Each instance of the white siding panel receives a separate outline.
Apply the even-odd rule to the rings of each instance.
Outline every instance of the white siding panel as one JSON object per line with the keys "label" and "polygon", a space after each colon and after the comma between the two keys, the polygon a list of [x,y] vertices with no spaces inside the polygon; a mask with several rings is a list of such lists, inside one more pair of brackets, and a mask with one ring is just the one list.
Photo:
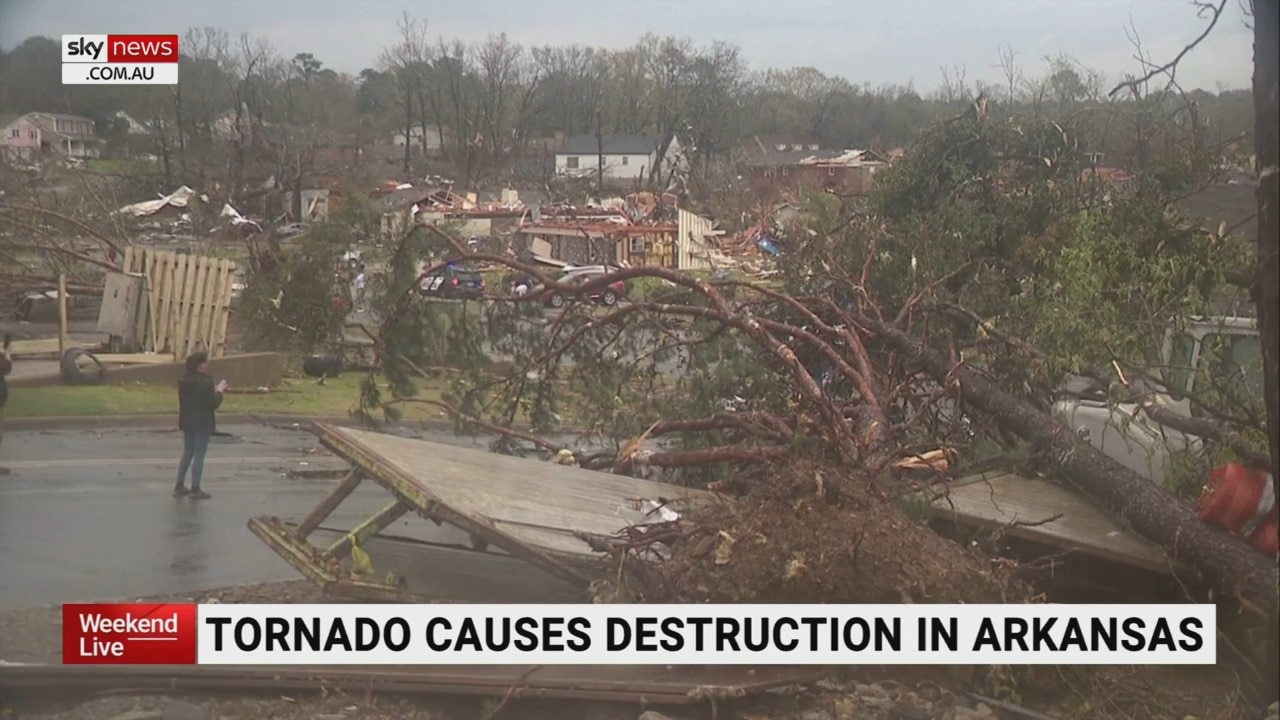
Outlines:
{"label": "white siding panel", "polygon": [[684,270],[708,270],[713,268],[710,258],[710,250],[709,239],[714,229],[713,221],[681,209],[678,212],[677,269]]}
{"label": "white siding panel", "polygon": [[[604,173],[605,177],[612,179],[633,180],[647,177],[655,159],[655,154],[645,155],[618,155],[603,155]],[[577,157],[577,172],[588,174],[596,172],[599,167],[600,155],[570,155],[557,153],[556,158],[556,170],[558,174],[576,171],[569,167],[569,158]]]}

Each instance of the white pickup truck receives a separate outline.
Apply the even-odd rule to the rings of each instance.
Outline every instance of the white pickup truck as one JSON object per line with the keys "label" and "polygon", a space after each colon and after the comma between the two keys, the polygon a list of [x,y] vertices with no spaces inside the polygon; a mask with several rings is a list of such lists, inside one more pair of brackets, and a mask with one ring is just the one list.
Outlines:
{"label": "white pickup truck", "polygon": [[[1243,395],[1262,397],[1261,343],[1255,319],[1229,317],[1197,320],[1180,333],[1170,333],[1161,349],[1166,368],[1162,371],[1164,386],[1159,391],[1159,399],[1168,410],[1191,418],[1195,413],[1188,396],[1197,390],[1197,383],[1207,368],[1216,379],[1232,382]],[[1131,469],[1162,485],[1165,481],[1171,453],[1199,448],[1203,441],[1153,421],[1137,403],[1109,401],[1105,396],[1094,398],[1077,396],[1060,400],[1054,404],[1054,413],[1099,450]],[[1088,383],[1072,382],[1073,387]]]}

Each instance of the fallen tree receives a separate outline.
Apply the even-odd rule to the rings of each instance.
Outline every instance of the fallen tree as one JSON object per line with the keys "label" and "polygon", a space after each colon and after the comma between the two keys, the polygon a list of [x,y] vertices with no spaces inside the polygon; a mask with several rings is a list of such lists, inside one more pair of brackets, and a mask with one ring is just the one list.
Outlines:
{"label": "fallen tree", "polygon": [[[1160,487],[1094,449],[1025,395],[1011,392],[976,369],[888,321],[877,319],[878,309],[842,308],[826,298],[784,295],[772,289],[735,282],[706,282],[662,268],[628,268],[577,287],[582,294],[620,279],[659,278],[686,292],[682,299],[664,298],[665,302],[637,302],[582,321],[572,332],[544,345],[537,359],[547,363],[594,330],[602,330],[641,316],[682,317],[737,329],[766,357],[777,363],[810,411],[783,416],[760,413],[723,413],[698,419],[659,419],[646,429],[645,438],[678,432],[731,431],[732,442],[723,446],[678,452],[649,452],[644,461],[653,467],[685,467],[721,462],[753,463],[794,456],[800,437],[813,437],[821,454],[830,451],[832,461],[857,470],[847,475],[831,474],[820,493],[856,508],[872,508],[910,489],[885,475],[892,461],[913,452],[912,427],[929,407],[927,401],[914,404],[915,420],[891,422],[887,408],[933,384],[926,401],[950,396],[1041,450],[1075,488],[1096,499],[1139,532],[1164,547],[1173,558],[1194,569],[1223,595],[1238,598],[1247,609],[1262,616],[1275,607],[1276,567],[1273,561],[1233,536],[1200,522],[1193,510]],[[807,352],[830,363],[836,374],[853,383],[859,392],[846,399],[833,398],[801,356]],[[458,244],[457,257],[506,265],[560,290],[558,283],[533,267],[505,257],[470,253]],[[628,471],[634,463],[635,447],[618,451],[613,471]],[[944,445],[946,437],[935,423],[918,435]],[[573,313],[564,313],[552,323],[550,334],[574,321]],[[779,305],[806,323],[777,320]],[[740,289],[747,296],[728,301],[725,292]],[[528,299],[510,297],[500,302],[517,306]],[[772,307],[774,317],[762,314]]]}
{"label": "fallen tree", "polygon": [[970,404],[987,412],[1009,430],[1047,451],[1070,483],[1101,503],[1143,535],[1163,546],[1172,558],[1193,567],[1222,592],[1240,599],[1249,610],[1263,617],[1276,608],[1277,563],[1233,535],[1200,521],[1195,512],[1163,489],[1098,451],[1057,420],[1023,399],[1015,396],[966,366],[958,365],[901,331],[866,317],[857,320],[877,337],[936,376],[948,379]]}
{"label": "fallen tree", "polygon": [[[370,377],[362,406],[369,415],[413,399],[411,350],[444,307],[417,295],[418,282],[451,261],[489,264],[580,299],[619,280],[645,288],[629,303],[599,311],[583,301],[544,317],[534,296],[509,294],[496,282],[478,314],[461,309],[449,330],[461,360],[445,397],[426,399],[454,417],[462,431],[485,430],[556,454],[565,441],[551,438],[569,416],[612,449],[577,460],[585,466],[627,473],[664,472],[669,479],[746,496],[712,517],[686,519],[660,534],[680,547],[664,576],[681,578],[665,595],[682,599],[899,599],[910,601],[1027,598],[1015,572],[934,536],[903,504],[922,486],[989,465],[1025,443],[1059,475],[1212,584],[1216,597],[1236,599],[1253,614],[1276,608],[1276,563],[1237,539],[1200,522],[1188,502],[1095,450],[1055,418],[1050,407],[1065,375],[1084,373],[1103,383],[1120,381],[1135,367],[1159,376],[1163,369],[1147,350],[1185,319],[1209,313],[1247,255],[1245,248],[1170,211],[1176,197],[1211,181],[1217,160],[1188,140],[1196,122],[1147,134],[1147,162],[1130,186],[1097,188],[1070,128],[1045,118],[991,121],[985,101],[969,111],[924,135],[900,164],[880,175],[871,216],[824,195],[807,200],[808,228],[787,239],[777,285],[703,278],[661,267],[628,267],[577,285],[560,283],[541,268],[511,257],[474,252],[439,227],[418,227],[392,251],[392,276],[375,344],[392,385],[389,399]],[[1214,395],[1194,398],[1220,431],[1226,451],[1257,460],[1247,413]],[[657,564],[653,537],[622,537],[608,549]],[[736,564],[741,572],[732,583],[711,588],[706,570]],[[903,460],[933,452],[947,460],[941,467],[904,471]],[[499,369],[472,352],[482,344],[506,358]],[[1170,109],[1166,97],[1143,106],[1145,120]]]}

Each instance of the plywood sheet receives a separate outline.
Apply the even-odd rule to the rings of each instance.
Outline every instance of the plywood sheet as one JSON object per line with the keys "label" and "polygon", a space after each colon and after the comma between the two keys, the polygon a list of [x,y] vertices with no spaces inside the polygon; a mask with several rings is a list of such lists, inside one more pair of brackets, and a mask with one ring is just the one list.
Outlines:
{"label": "plywood sheet", "polygon": [[315,430],[325,445],[383,483],[394,485],[421,509],[436,504],[531,547],[564,555],[595,556],[586,543],[572,535],[577,531],[598,535],[614,535],[629,526],[659,520],[660,514],[646,514],[634,508],[638,500],[666,501],[668,509],[678,511],[709,497],[707,493],[671,485],[510,456],[368,431],[317,423]]}
{"label": "plywood sheet", "polygon": [[951,518],[964,524],[990,528],[1003,528],[1007,534],[1163,573],[1169,573],[1175,566],[1161,548],[1122,526],[1105,511],[1074,490],[1044,479],[996,473],[964,479],[952,485],[948,493],[932,501],[932,511],[935,515]]}

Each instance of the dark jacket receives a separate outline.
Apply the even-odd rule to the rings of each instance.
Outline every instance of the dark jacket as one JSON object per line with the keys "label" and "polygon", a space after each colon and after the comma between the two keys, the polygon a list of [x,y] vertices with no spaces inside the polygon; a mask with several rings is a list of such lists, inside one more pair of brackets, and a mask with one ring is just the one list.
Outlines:
{"label": "dark jacket", "polygon": [[6,376],[12,371],[12,361],[8,358],[0,354],[0,410],[7,404],[9,392]]}
{"label": "dark jacket", "polygon": [[179,401],[179,428],[186,432],[202,434],[212,434],[216,427],[215,412],[223,400],[223,395],[215,389],[213,379],[206,374],[198,372],[189,372],[178,381]]}

